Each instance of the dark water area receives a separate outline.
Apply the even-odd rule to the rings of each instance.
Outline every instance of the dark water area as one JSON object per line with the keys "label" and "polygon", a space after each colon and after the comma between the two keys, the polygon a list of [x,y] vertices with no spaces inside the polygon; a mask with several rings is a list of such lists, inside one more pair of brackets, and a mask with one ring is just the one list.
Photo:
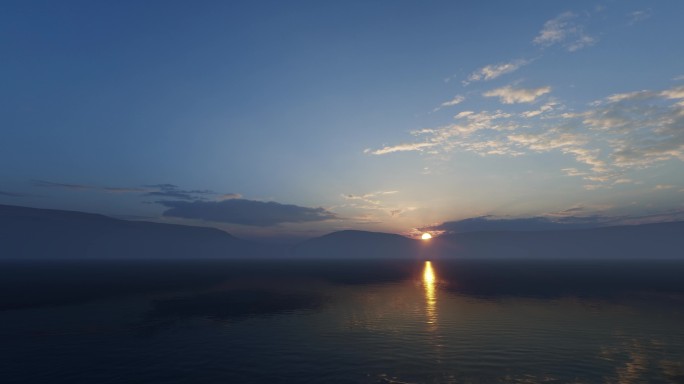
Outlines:
{"label": "dark water area", "polygon": [[675,261],[391,261],[262,260],[258,261],[48,261],[0,262],[0,383],[418,383],[684,383],[684,263]]}

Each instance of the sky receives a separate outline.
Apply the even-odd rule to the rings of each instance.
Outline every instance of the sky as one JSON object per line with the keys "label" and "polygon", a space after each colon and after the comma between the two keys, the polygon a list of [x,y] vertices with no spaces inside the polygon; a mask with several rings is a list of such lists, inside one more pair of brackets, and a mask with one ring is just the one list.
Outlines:
{"label": "sky", "polygon": [[436,234],[486,222],[579,226],[684,220],[684,2],[672,0],[655,2],[635,1],[457,1],[230,1],[3,1],[0,5],[0,70],[0,204],[94,212],[121,218],[217,227],[241,237],[280,240],[313,237],[337,230],[355,229],[416,235],[425,230]]}

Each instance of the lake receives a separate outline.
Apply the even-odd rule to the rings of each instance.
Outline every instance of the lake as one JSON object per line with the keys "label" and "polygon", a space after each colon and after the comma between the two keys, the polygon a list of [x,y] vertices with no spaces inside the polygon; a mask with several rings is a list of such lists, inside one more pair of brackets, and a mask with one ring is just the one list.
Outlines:
{"label": "lake", "polygon": [[220,383],[684,383],[684,263],[673,261],[555,261],[511,260],[502,261],[390,260],[376,261],[264,260],[260,261],[97,261],[3,262],[0,266],[0,374],[2,383]]}

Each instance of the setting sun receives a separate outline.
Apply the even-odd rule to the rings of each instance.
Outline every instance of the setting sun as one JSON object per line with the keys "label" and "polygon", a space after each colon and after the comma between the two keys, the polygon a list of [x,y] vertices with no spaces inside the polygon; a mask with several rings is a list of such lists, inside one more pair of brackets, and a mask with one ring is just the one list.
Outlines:
{"label": "setting sun", "polygon": [[421,237],[422,240],[428,240],[432,238],[432,235],[429,233],[423,233]]}

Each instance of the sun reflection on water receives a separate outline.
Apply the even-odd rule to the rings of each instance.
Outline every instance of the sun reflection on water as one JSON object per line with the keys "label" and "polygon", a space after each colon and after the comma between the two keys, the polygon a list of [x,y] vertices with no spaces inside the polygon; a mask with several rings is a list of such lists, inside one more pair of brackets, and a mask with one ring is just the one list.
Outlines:
{"label": "sun reflection on water", "polygon": [[437,323],[437,309],[436,305],[437,301],[436,290],[436,277],[432,265],[430,261],[426,261],[423,274],[423,285],[425,290],[427,323],[433,327],[435,327]]}

